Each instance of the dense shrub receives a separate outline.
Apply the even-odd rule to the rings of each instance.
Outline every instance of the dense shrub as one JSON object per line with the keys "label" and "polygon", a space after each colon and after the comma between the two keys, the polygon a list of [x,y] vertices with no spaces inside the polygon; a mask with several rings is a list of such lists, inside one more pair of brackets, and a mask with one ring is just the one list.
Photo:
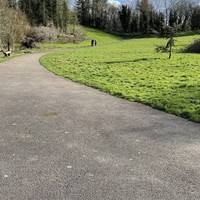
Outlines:
{"label": "dense shrub", "polygon": [[87,39],[87,37],[84,31],[81,26],[75,25],[70,25],[68,26],[67,35],[72,35],[70,36],[74,38],[73,41],[74,42],[80,42],[86,39]]}
{"label": "dense shrub", "polygon": [[[46,27],[43,26],[37,27],[34,28],[34,35],[31,37],[33,38],[35,42],[48,41],[53,42],[77,42],[81,41],[85,39],[85,35],[81,28],[78,26],[68,26],[68,28],[66,32],[61,32],[52,25],[50,25]],[[37,38],[37,41],[36,40]]]}
{"label": "dense shrub", "polygon": [[184,50],[185,53],[200,53],[200,39],[196,40],[191,44],[187,46]]}
{"label": "dense shrub", "polygon": [[[59,35],[59,33],[58,29],[57,29],[53,26],[38,26],[40,27],[35,27],[34,30],[34,38],[41,38],[41,40],[46,41],[57,41],[57,35]],[[40,42],[42,41],[37,41]]]}
{"label": "dense shrub", "polygon": [[27,47],[30,42],[34,43],[46,41],[47,42],[79,42],[84,40],[85,39],[85,35],[81,27],[77,26],[68,26],[68,28],[66,32],[62,32],[57,29],[52,25],[48,25],[50,26],[42,26],[31,28],[27,34],[26,35],[25,39],[22,40],[21,43],[23,47],[31,48],[32,47]]}
{"label": "dense shrub", "polygon": [[30,37],[28,37],[24,38],[21,42],[21,47],[24,47],[30,49],[35,47],[34,39]]}
{"label": "dense shrub", "polygon": [[75,43],[76,42],[80,42],[86,39],[85,33],[84,32],[80,26],[68,26],[68,28],[66,32],[61,32],[52,25],[50,25],[46,27],[42,26],[31,28],[29,30],[23,40],[21,40],[21,47],[24,48],[31,48],[35,47],[35,43],[46,41],[47,42],[59,42],[66,43],[71,42]]}
{"label": "dense shrub", "polygon": [[41,42],[45,40],[45,35],[41,34],[39,34],[39,32],[35,29],[37,28],[31,28],[29,31],[28,33],[27,31],[26,38],[33,38],[31,39],[35,42]]}

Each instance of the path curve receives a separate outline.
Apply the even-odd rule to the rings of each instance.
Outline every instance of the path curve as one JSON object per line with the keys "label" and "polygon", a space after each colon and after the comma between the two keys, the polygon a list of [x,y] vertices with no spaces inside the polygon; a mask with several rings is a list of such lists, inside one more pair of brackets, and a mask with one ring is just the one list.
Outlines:
{"label": "path curve", "polygon": [[143,105],[126,101],[56,76],[41,67],[38,61],[42,54],[34,54],[16,58],[0,65],[0,199],[5,200],[87,200],[168,200],[189,200],[200,199],[200,125],[153,109]]}

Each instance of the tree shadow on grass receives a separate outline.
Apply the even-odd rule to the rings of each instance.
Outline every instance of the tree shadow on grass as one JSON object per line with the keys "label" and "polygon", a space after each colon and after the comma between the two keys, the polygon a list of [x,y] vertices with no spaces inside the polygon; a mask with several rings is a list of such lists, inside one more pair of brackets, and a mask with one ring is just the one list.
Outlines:
{"label": "tree shadow on grass", "polygon": [[151,61],[161,59],[159,58],[139,58],[141,59],[128,60],[118,61],[114,61],[100,62],[98,63],[105,64],[111,64],[126,63],[134,63],[144,61],[148,62]]}

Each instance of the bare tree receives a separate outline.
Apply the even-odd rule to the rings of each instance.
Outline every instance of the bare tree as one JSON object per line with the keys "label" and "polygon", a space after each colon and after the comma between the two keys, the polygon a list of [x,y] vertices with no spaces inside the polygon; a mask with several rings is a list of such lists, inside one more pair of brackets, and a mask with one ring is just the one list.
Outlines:
{"label": "bare tree", "polygon": [[13,9],[9,7],[6,0],[0,0],[0,40],[1,46],[7,46],[7,50],[10,51],[11,48],[14,49],[14,43],[20,40],[24,37],[24,35],[29,29],[30,28],[28,24],[26,19],[22,13],[18,10]]}

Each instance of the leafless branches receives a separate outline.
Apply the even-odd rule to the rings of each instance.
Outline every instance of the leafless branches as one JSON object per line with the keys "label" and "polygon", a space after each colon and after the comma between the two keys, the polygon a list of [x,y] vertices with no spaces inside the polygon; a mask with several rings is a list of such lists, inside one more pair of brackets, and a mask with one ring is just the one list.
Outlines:
{"label": "leafless branches", "polygon": [[23,14],[19,11],[8,7],[7,3],[8,2],[4,0],[0,0],[0,40],[1,46],[9,46],[9,44],[12,45],[17,41],[21,40],[23,37],[26,31],[28,31],[29,27],[29,26],[26,19]]}

